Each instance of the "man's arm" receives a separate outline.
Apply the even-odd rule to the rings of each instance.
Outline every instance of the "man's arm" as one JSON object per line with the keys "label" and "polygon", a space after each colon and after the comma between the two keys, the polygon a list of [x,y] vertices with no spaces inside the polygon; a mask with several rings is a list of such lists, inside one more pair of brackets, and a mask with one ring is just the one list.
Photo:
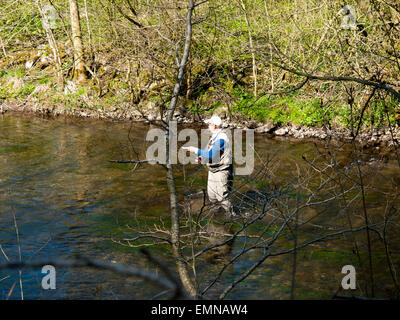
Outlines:
{"label": "man's arm", "polygon": [[218,154],[219,157],[224,150],[225,148],[225,143],[224,139],[220,139],[215,142],[213,146],[210,150],[204,149],[203,150],[196,147],[190,146],[192,147],[183,147],[183,149],[187,150],[190,152],[194,153],[200,157],[207,159],[211,162],[213,161]]}
{"label": "man's arm", "polygon": [[225,146],[225,141],[222,139],[220,139],[216,141],[213,146],[210,150],[203,149],[198,149],[197,151],[197,155],[210,160],[215,159],[213,158],[217,155],[219,155],[219,157],[224,150]]}

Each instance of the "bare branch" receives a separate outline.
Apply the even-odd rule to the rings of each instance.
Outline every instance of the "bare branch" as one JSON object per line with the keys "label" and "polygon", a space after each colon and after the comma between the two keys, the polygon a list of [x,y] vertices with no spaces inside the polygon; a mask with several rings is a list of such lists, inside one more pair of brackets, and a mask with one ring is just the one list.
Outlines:
{"label": "bare branch", "polygon": [[94,259],[82,256],[78,256],[73,259],[60,259],[62,258],[39,260],[27,262],[21,261],[14,262],[12,261],[0,264],[0,270],[9,269],[31,269],[40,268],[46,265],[50,265],[61,268],[65,267],[70,268],[78,268],[89,267],[97,269],[111,271],[117,274],[129,276],[133,276],[141,278],[165,289],[169,289],[175,292],[180,292],[184,298],[187,295],[179,288],[179,284],[152,272],[147,271],[134,266],[130,266],[106,262],[106,261]]}

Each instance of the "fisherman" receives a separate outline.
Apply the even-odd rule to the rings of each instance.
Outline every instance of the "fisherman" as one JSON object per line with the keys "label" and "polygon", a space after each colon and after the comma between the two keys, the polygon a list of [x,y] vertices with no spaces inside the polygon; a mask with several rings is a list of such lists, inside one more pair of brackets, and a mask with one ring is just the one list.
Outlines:
{"label": "fisherman", "polygon": [[221,206],[224,210],[228,218],[233,218],[235,215],[232,204],[229,199],[229,195],[232,190],[234,174],[233,173],[232,150],[230,141],[227,134],[221,128],[222,122],[221,118],[215,115],[205,121],[211,134],[211,137],[205,149],[201,149],[192,146],[183,148],[199,156],[198,157],[198,162],[204,163],[205,161],[208,171],[208,176],[207,191],[210,202],[214,205],[213,208],[217,211]]}

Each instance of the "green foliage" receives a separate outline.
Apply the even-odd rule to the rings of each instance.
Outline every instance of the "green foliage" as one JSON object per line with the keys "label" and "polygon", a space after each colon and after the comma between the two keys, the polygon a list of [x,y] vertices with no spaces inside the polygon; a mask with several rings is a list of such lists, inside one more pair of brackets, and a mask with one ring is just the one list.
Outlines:
{"label": "green foliage", "polygon": [[37,86],[33,83],[26,83],[21,87],[17,89],[13,89],[12,86],[4,84],[0,86],[0,99],[18,98],[22,98],[23,99],[27,97],[33,92],[36,87]]}
{"label": "green foliage", "polygon": [[12,69],[5,74],[6,77],[11,77],[24,78],[26,74],[26,71],[24,67],[23,66],[19,66],[18,68]]}
{"label": "green foliage", "polygon": [[34,11],[28,6],[23,6],[19,5],[15,6],[13,5],[11,10],[1,11],[2,15],[0,19],[0,25],[1,35],[7,36],[8,32],[14,34],[15,39],[24,41],[41,36],[42,31],[41,20],[39,14]]}
{"label": "green foliage", "polygon": [[80,87],[77,89],[77,93],[76,91],[75,95],[80,96],[86,93],[87,91],[88,90],[84,87]]}
{"label": "green foliage", "polygon": [[10,95],[8,88],[4,86],[0,86],[0,99],[3,100],[7,99],[11,96]]}
{"label": "green foliage", "polygon": [[390,98],[389,101],[385,101],[381,100],[373,101],[370,105],[368,112],[365,113],[363,119],[364,123],[369,126],[382,127],[387,126],[387,117],[386,112],[388,112],[391,125],[394,125],[396,121],[396,106],[395,102]]}
{"label": "green foliage", "polygon": [[341,105],[334,109],[333,114],[334,119],[336,120],[335,122],[338,126],[343,125],[346,127],[351,127],[351,118],[351,110],[349,106],[345,105]]}
{"label": "green foliage", "polygon": [[[202,5],[196,8],[194,20],[199,22],[194,29],[188,70],[194,89],[185,108],[194,113],[207,114],[229,107],[232,112],[261,122],[270,120],[280,125],[295,124],[306,126],[321,126],[327,123],[347,127],[358,122],[361,116],[360,104],[365,96],[363,89],[353,84],[357,98],[352,116],[344,88],[333,81],[311,81],[300,90],[286,95],[262,95],[262,92],[288,90],[302,79],[269,64],[271,52],[267,43],[273,43],[282,54],[272,57],[272,61],[301,66],[320,74],[353,76],[366,79],[373,79],[373,72],[364,66],[376,65],[387,83],[398,83],[398,64],[380,58],[388,55],[388,31],[379,26],[379,13],[359,5],[359,22],[367,29],[370,45],[366,46],[359,33],[341,29],[336,35],[344,41],[333,40],[332,28],[325,29],[329,23],[340,28],[341,17],[336,14],[343,4],[338,1],[319,6],[317,10],[305,10],[311,2],[244,0],[245,8],[241,7],[241,2],[212,1],[212,6]],[[163,10],[144,1],[136,1],[134,5],[138,13],[136,20],[146,27],[146,36],[139,32],[116,10],[115,5],[120,5],[122,10],[129,10],[124,1],[113,3],[95,1],[88,3],[88,18],[82,11],[81,30],[87,59],[92,50],[100,63],[94,67],[88,59],[87,66],[92,68],[99,83],[89,82],[74,94],[52,96],[51,92],[41,92],[39,98],[56,100],[70,107],[80,106],[90,108],[100,104],[106,108],[132,101],[131,86],[126,81],[126,65],[129,61],[130,80],[136,92],[143,92],[140,103],[146,105],[149,101],[168,102],[176,77],[175,46],[171,45],[179,40],[178,57],[182,55],[182,36],[184,32],[184,6],[177,10]],[[42,55],[52,55],[35,1],[16,2],[6,0],[0,11],[0,36],[2,40],[0,67],[0,98],[27,98],[37,84],[54,84],[56,78],[49,78],[49,70],[55,71],[55,65],[45,66],[46,71],[33,68],[26,70],[23,64],[38,52]],[[398,104],[388,99],[384,101],[373,101],[361,117],[365,126],[387,126],[386,110],[392,123],[400,123],[400,114],[397,109]],[[70,30],[69,19],[57,20],[54,35],[59,47],[62,67],[66,79],[70,78],[73,65],[72,45],[67,30]],[[68,17],[69,7],[66,1],[56,0],[52,2],[61,16]],[[32,81],[17,90],[6,79],[12,77]],[[256,61],[258,98],[253,97],[253,53]],[[354,74],[353,59],[359,65],[361,74]],[[93,87],[102,88],[101,99]],[[320,97],[329,102],[329,106],[321,105]],[[400,47],[394,42],[394,47],[389,50],[398,51]],[[251,50],[250,36],[256,50]],[[89,27],[92,45],[89,49]],[[371,54],[370,47],[374,48],[375,56]],[[395,34],[391,34],[393,41],[397,39]],[[208,16],[207,21],[201,21],[204,16]],[[35,50],[40,45],[45,50]],[[157,82],[163,85],[152,86]]]}
{"label": "green foliage", "polygon": [[271,120],[279,125],[296,124],[307,126],[317,126],[323,125],[325,121],[330,121],[332,118],[332,113],[322,107],[321,108],[320,100],[315,98],[305,98],[300,96],[298,92],[291,93],[284,96],[277,96],[265,95],[255,99],[252,93],[248,92],[243,88],[235,88],[235,95],[237,98],[235,105],[233,106],[233,110],[247,117],[261,121]]}
{"label": "green foliage", "polygon": [[41,78],[38,80],[39,84],[46,84],[50,82],[50,79],[47,77],[43,77],[45,78]]}
{"label": "green foliage", "polygon": [[71,61],[66,61],[62,63],[62,69],[67,70],[71,68],[72,68],[73,64],[73,62]]}
{"label": "green foliage", "polygon": [[25,98],[31,94],[34,90],[35,89],[35,85],[31,83],[27,83],[29,84],[26,84],[22,87],[17,90],[18,91],[13,92],[11,96],[14,98]]}

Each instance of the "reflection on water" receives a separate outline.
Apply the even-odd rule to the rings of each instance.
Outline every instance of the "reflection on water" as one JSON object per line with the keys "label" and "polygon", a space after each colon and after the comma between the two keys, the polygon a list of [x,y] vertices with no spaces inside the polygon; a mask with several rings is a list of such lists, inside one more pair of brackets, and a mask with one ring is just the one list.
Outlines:
{"label": "reflection on water", "polygon": [[[157,167],[151,168],[153,179],[148,180],[149,170],[138,170],[135,174],[131,174],[127,166],[112,165],[107,160],[129,157],[132,151],[128,149],[127,126],[113,123],[89,122],[49,121],[35,118],[7,116],[0,119],[0,243],[10,259],[18,259],[18,251],[12,213],[16,215],[20,233],[23,259],[29,259],[31,255],[35,258],[60,257],[67,258],[78,253],[127,263],[132,262],[138,263],[138,256],[134,253],[126,253],[110,241],[110,237],[126,232],[124,226],[135,213],[145,216],[159,213],[168,199],[163,195],[162,174]],[[78,271],[66,270],[57,270],[57,290],[51,291],[40,290],[41,272],[23,272],[23,281],[25,298],[63,298],[74,299],[102,297],[135,298],[142,298],[151,293],[144,290],[141,281],[133,280],[126,281],[121,277],[106,273],[83,269]],[[10,278],[0,282],[0,297],[4,299],[16,278],[16,273],[1,271],[0,279],[10,274]],[[133,135],[133,139],[137,139],[136,148],[140,150],[145,127],[138,125]],[[13,297],[18,298],[19,290],[15,289]],[[104,282],[104,277],[110,281]]]}
{"label": "reflection on water", "polygon": [[[168,218],[168,197],[165,180],[165,172],[161,167],[146,165],[133,172],[130,165],[110,163],[109,159],[131,159],[144,158],[146,144],[144,139],[148,126],[141,124],[70,120],[49,120],[19,115],[5,115],[0,117],[0,243],[8,258],[18,260],[18,250],[13,217],[15,213],[19,229],[23,260],[58,257],[67,258],[79,253],[120,263],[133,263],[148,269],[152,268],[136,250],[122,246],[112,241],[130,234],[127,224],[131,225],[133,221],[151,221]],[[25,299],[149,299],[159,291],[141,280],[123,277],[107,272],[84,269],[73,270],[65,268],[57,271],[57,290],[51,291],[42,290],[40,284],[43,275],[37,270],[22,272]],[[291,260],[290,256],[271,258],[252,274],[239,290],[232,292],[230,298],[269,299],[287,298],[290,287],[290,276],[284,270]],[[340,279],[339,267],[333,270],[322,257],[319,266],[314,258],[306,252],[299,260],[305,269],[312,268],[319,271],[318,275],[300,271],[299,287],[304,291],[303,298],[323,297],[328,298],[337,288],[335,277]],[[293,169],[288,159],[299,159],[303,153],[313,148],[312,144],[272,140],[262,136],[256,136],[256,149],[259,154],[276,154],[280,159],[280,174],[283,180]],[[206,186],[206,172],[190,166],[183,175],[180,171],[178,181],[190,181],[191,191],[197,191]],[[248,268],[252,258],[258,259],[250,256],[229,267],[225,278],[208,293],[211,298],[225,284]],[[0,276],[0,294],[0,299],[5,299],[10,289],[18,278],[18,271],[2,270]],[[199,278],[206,280],[217,267],[214,262],[207,261],[199,267]],[[156,248],[156,253],[167,265],[174,266],[173,262],[165,251]],[[232,255],[243,245],[239,240],[225,252]],[[396,167],[390,161],[386,169],[388,175],[392,175]],[[10,299],[19,299],[19,289],[17,285]],[[0,261],[5,261],[4,255],[0,252]]]}

